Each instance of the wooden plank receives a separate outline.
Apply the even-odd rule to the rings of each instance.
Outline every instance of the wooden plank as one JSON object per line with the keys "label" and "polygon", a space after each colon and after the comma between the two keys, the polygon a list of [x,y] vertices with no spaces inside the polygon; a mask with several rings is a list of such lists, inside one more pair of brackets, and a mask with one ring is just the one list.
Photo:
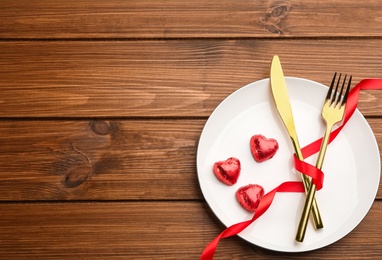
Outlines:
{"label": "wooden plank", "polygon": [[[196,172],[196,155],[198,142],[205,120],[115,120],[109,121],[95,120],[62,121],[38,120],[29,121],[0,121],[0,201],[59,200],[157,200],[170,199],[174,200],[195,199],[202,199]],[[381,149],[382,139],[382,121],[378,119],[368,119],[378,141]],[[380,187],[377,198],[382,198],[382,187]]]}
{"label": "wooden plank", "polygon": [[378,36],[382,36],[382,8],[378,0],[372,0],[367,2],[335,0],[330,2],[309,0],[305,1],[255,1],[241,0],[237,1],[223,0],[201,0],[191,1],[173,0],[169,1],[163,0],[132,0],[128,1],[118,0],[107,1],[79,0],[74,4],[65,0],[53,1],[45,1],[41,0],[28,3],[18,0],[3,0],[0,12],[0,38],[102,38],[132,38],[227,37],[289,37]]}
{"label": "wooden plank", "polygon": [[[55,258],[78,259],[78,257],[96,259],[109,258],[148,259],[198,259],[205,245],[223,230],[223,226],[212,214],[205,204],[197,202],[109,202],[107,203],[64,203],[52,204],[48,203],[18,204],[0,204],[1,213],[0,218],[0,249],[2,258],[8,259],[23,258]],[[382,257],[382,225],[380,219],[382,212],[382,202],[377,200],[366,217],[355,230],[339,241],[332,245],[312,252],[289,255],[295,259],[317,258],[376,259]],[[251,258],[262,259],[273,259],[288,258],[288,255],[259,248],[244,241],[237,237],[221,240],[216,253],[216,259],[247,259]]]}
{"label": "wooden plank", "polygon": [[0,200],[53,200],[90,199],[94,200],[149,199],[178,199],[201,198],[195,171],[196,149],[197,143],[204,121],[181,120],[161,121],[147,121],[143,120],[129,121],[93,121],[4,121],[0,123]]}
{"label": "wooden plank", "polygon": [[[272,56],[278,53],[283,64],[285,75],[311,79],[329,85],[334,71],[352,74],[354,84],[364,78],[380,76],[382,61],[375,53],[382,53],[381,39],[334,40],[310,40],[231,40],[113,41],[102,42],[68,41],[48,42],[44,41],[0,42],[0,88],[2,92],[0,99],[0,117],[119,117],[208,116],[223,99],[236,90],[250,82],[269,77],[269,67]],[[364,114],[370,116],[379,115],[382,108],[382,91],[364,91],[361,95],[359,107]]]}

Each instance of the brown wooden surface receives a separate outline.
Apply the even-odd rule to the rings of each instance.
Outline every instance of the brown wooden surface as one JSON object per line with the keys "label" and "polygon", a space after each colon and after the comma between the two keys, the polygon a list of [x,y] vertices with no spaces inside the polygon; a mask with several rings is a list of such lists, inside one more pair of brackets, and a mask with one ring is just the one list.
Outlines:
{"label": "brown wooden surface", "polygon": [[[186,116],[207,117],[224,98],[237,89],[249,83],[269,76],[269,65],[272,57],[276,52],[282,59],[285,75],[310,79],[329,85],[333,71],[345,71],[354,75],[354,82],[369,77],[376,77],[380,75],[380,55],[382,48],[380,41],[375,39],[336,40],[256,40],[252,39],[216,40],[199,40],[111,41],[8,41],[0,42],[0,70],[2,74],[0,85],[3,91],[0,97],[0,117],[109,117]],[[367,91],[361,100],[359,107],[365,115],[377,115],[382,108],[382,92]],[[312,58],[310,53],[320,53]]]}
{"label": "brown wooden surface", "polygon": [[[90,259],[120,258],[133,259],[198,259],[202,250],[212,237],[221,231],[223,227],[210,211],[207,205],[199,201],[167,202],[109,202],[59,203],[7,204],[1,205],[2,216],[0,220],[1,227],[1,242],[2,255],[20,257],[44,257],[48,258],[57,257],[76,259],[80,256]],[[309,258],[318,259],[341,259],[345,257],[352,259],[359,259],[362,252],[362,258],[378,259],[382,252],[380,244],[380,233],[375,231],[382,229],[382,224],[379,217],[382,213],[381,203],[376,203],[362,223],[351,233],[340,241],[321,250],[306,253],[294,254],[288,254],[269,251],[252,245],[237,237],[221,240],[216,259],[305,259]]]}
{"label": "brown wooden surface", "polygon": [[[0,259],[52,258],[77,259],[198,259],[205,245],[224,228],[208,207],[200,191],[196,170],[196,155],[199,136],[208,117],[220,102],[235,90],[251,82],[269,77],[270,60],[276,53],[282,59],[285,76],[303,77],[329,85],[333,71],[350,72],[355,83],[365,78],[382,77],[382,6],[379,1],[248,1],[218,0],[176,1],[134,0],[89,1],[36,1],[4,0],[0,6]],[[250,244],[236,237],[221,241],[215,259],[377,259],[382,257],[382,186],[369,213],[356,229],[344,238],[328,247],[310,252],[295,254],[276,253]],[[372,127],[380,148],[382,143],[382,91],[362,91],[358,107]]]}
{"label": "brown wooden surface", "polygon": [[63,0],[35,1],[31,3],[18,0],[3,0],[0,14],[2,21],[0,32],[1,37],[22,39],[27,38],[39,38],[43,39],[64,38],[160,38],[259,37],[297,36],[312,37],[353,36],[382,36],[382,13],[379,0],[371,0],[366,2],[356,1],[333,0],[329,2],[312,0],[302,1],[275,1],[267,0],[260,3],[256,1],[244,0],[233,1],[229,0],[197,0],[193,1],[173,0],[132,0],[128,1],[120,0],[105,1],[99,0],[78,0],[73,3]]}

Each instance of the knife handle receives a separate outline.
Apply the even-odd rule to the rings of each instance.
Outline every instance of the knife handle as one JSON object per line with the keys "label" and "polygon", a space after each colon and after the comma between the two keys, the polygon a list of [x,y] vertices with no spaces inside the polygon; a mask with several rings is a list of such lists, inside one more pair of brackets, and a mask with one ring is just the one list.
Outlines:
{"label": "knife handle", "polygon": [[[305,234],[307,226],[308,219],[311,210],[314,211],[315,209],[315,204],[317,207],[315,200],[316,185],[314,184],[310,181],[308,184],[308,191],[302,214],[298,228],[296,236],[296,240],[300,242],[302,242],[304,239]],[[334,124],[334,122],[331,126],[330,123],[327,127],[321,144],[320,151],[317,158],[316,167],[319,169],[323,168],[322,167],[330,136],[332,127]],[[306,175],[303,176],[307,177]],[[305,190],[307,190],[306,187]]]}
{"label": "knife handle", "polygon": [[[305,200],[312,201],[311,208],[313,221],[316,229],[320,229],[323,228],[323,223],[319,210],[316,200],[314,197],[315,195],[316,188],[315,184],[312,184],[310,178],[307,176],[301,173],[306,193],[308,196]],[[298,228],[299,232],[297,232],[296,239],[297,241],[301,242],[303,241],[306,228],[306,222],[307,224],[306,220],[305,223],[301,221]],[[302,212],[306,212],[307,216],[305,216],[305,219],[307,219],[310,213],[310,210],[305,210]],[[305,227],[301,226],[305,224]]]}
{"label": "knife handle", "polygon": [[[307,220],[311,210],[312,214],[312,217],[315,229],[319,229],[323,228],[323,223],[319,210],[318,205],[315,198],[314,199],[314,194],[309,194],[313,192],[310,189],[312,185],[310,178],[306,175],[302,173],[301,172],[301,176],[305,191],[306,195],[307,194],[313,195],[313,198],[310,199],[311,203],[309,206],[309,210],[307,209],[306,209],[302,212],[306,212],[307,215],[305,219]],[[298,159],[303,160],[303,157],[296,135],[291,135],[291,137],[292,143],[296,152],[296,155]],[[307,223],[306,222],[308,221],[305,221],[305,229],[301,225],[301,220],[300,222],[296,237],[297,242],[302,242],[304,237]]]}
{"label": "knife handle", "polygon": [[[311,184],[310,189],[307,195],[306,201],[310,201],[312,202],[311,204],[307,203],[305,203],[303,211],[296,236],[296,241],[301,242],[303,242],[307,225],[307,220],[309,216],[310,212],[310,208],[313,212],[314,208],[314,207],[316,201],[314,197],[316,192],[316,186],[315,184]],[[315,216],[313,213],[313,217]],[[317,225],[316,228],[318,228]]]}

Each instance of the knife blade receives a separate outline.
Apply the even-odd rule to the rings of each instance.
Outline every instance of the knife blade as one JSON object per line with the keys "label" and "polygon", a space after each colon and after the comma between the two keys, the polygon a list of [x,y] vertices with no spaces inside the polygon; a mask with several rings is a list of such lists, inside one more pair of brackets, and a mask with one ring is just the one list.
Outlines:
{"label": "knife blade", "polygon": [[[275,103],[277,110],[291,139],[292,144],[295,152],[298,159],[304,160],[299,143],[295,126],[294,121],[293,115],[285,80],[282,68],[279,57],[275,55],[272,60],[271,68],[270,73],[270,82],[272,93]],[[314,198],[312,205],[312,214],[315,227],[317,229],[323,228],[323,225],[316,200]],[[301,177],[303,182],[306,193],[309,191],[310,185],[310,178],[304,174],[301,173]],[[296,238],[297,241],[302,242],[301,236],[297,233]]]}

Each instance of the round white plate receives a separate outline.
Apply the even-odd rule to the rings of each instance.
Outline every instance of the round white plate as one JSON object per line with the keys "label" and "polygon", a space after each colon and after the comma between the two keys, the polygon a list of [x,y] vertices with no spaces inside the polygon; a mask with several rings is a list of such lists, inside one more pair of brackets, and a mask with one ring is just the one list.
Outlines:
{"label": "round white plate", "polygon": [[[275,108],[268,79],[264,79],[245,86],[230,95],[217,107],[208,120],[201,134],[197,154],[197,169],[200,186],[205,199],[218,218],[227,226],[250,219],[253,214],[249,213],[240,206],[235,197],[235,193],[239,187],[252,183],[262,185],[267,193],[285,181],[300,180],[300,175],[294,171],[292,156],[294,152],[287,132]],[[317,249],[328,245],[344,237],[360,223],[369,210],[375,198],[378,189],[380,176],[380,157],[377,143],[370,127],[360,112],[356,110],[352,117],[334,141],[329,145],[322,169],[325,174],[324,187],[315,194],[325,228],[315,231],[310,221],[303,243],[295,242],[295,236],[305,198],[304,193],[278,193],[268,211],[238,235],[253,244],[272,250],[286,252],[299,252]],[[300,144],[301,148],[323,136],[325,125],[321,117],[321,110],[328,88],[319,83],[304,79],[286,77],[286,82]],[[279,144],[279,150],[273,158],[258,164],[252,157],[249,146],[249,139],[256,134],[261,134],[269,138],[275,138]],[[240,160],[242,169],[238,182],[231,187],[220,182],[212,172],[214,162],[226,159],[233,156]],[[314,165],[317,154],[305,160]]]}

